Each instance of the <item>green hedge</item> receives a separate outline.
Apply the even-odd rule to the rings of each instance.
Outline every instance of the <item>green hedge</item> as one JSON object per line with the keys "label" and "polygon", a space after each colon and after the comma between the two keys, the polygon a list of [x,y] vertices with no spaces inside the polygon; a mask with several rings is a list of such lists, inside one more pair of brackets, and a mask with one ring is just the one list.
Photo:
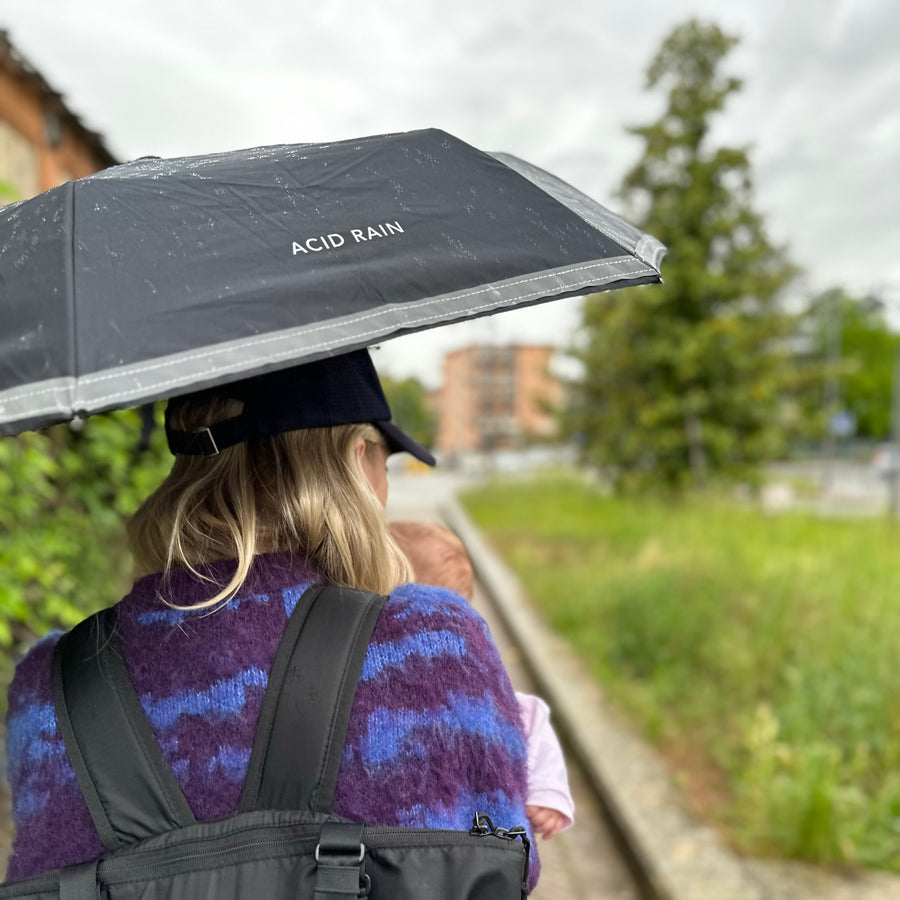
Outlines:
{"label": "green hedge", "polygon": [[7,661],[22,651],[36,636],[54,628],[71,626],[90,611],[117,600],[129,580],[131,565],[124,538],[124,520],[163,477],[170,464],[161,427],[154,430],[149,451],[137,454],[142,419],[136,410],[129,410],[88,418],[77,432],[67,424],[0,440],[0,652]]}

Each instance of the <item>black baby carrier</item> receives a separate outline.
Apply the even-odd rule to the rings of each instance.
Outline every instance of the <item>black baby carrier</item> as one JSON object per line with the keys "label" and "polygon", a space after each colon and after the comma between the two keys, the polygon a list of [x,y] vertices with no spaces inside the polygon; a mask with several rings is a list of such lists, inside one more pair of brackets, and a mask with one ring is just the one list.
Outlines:
{"label": "black baby carrier", "polygon": [[278,649],[269,678],[238,812],[220,821],[197,822],[152,733],[123,662],[116,635],[114,609],[96,613],[59,641],[53,661],[54,700],[60,729],[80,787],[107,852],[100,860],[76,865],[0,886],[0,898],[33,898],[37,900],[179,900],[247,898],[254,900],[340,900],[344,898],[518,900],[526,894],[528,843],[523,828],[496,828],[488,817],[473,809],[472,831],[369,826],[337,817],[330,811],[352,703],[370,636],[385,598],[357,590],[314,586],[299,600]]}

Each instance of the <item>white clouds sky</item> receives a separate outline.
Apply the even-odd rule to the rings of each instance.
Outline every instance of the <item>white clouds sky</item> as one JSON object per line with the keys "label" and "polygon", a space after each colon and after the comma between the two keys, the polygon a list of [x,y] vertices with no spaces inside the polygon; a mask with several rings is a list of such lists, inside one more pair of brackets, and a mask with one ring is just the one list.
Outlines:
{"label": "white clouds sky", "polygon": [[[641,148],[625,127],[653,120],[662,98],[643,92],[644,69],[670,28],[693,15],[712,19],[742,38],[728,65],[746,84],[718,122],[717,139],[751,147],[759,205],[776,240],[787,243],[815,289],[839,283],[857,291],[883,290],[900,300],[900,9],[895,0],[650,0],[613,4],[601,0],[519,0],[514,4],[492,0],[383,0],[379,4],[334,0],[289,3],[284,0],[110,0],[0,0],[0,26],[89,126],[101,132],[114,153],[124,159],[147,154],[173,156],[281,142],[320,141],[436,125],[484,149],[508,151],[546,168],[615,209],[612,191]],[[543,340],[548,334],[564,344],[577,323],[577,302],[564,301],[385,344],[380,356],[385,367],[435,378],[433,355],[445,347],[482,339]]]}

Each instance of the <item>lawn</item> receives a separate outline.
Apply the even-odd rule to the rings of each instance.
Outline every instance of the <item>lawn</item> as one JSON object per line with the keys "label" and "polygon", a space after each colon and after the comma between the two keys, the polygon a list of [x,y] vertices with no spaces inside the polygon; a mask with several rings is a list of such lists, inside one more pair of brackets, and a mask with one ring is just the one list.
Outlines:
{"label": "lawn", "polygon": [[900,870],[900,524],[883,520],[828,521],[803,514],[768,515],[752,507],[716,497],[678,501],[608,498],[575,476],[482,486],[462,497],[466,509],[521,578],[536,606],[582,655],[610,695],[667,757],[695,810],[718,825],[734,847],[749,852]]}

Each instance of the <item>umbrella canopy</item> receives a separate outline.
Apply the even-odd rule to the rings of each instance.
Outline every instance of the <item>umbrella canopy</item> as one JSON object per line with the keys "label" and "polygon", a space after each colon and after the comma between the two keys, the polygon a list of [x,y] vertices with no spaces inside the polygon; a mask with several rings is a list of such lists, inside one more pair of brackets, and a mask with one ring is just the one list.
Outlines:
{"label": "umbrella canopy", "polygon": [[139,404],[368,345],[417,330],[557,298],[658,281],[663,246],[552,175],[509,155],[484,153],[437,129],[326,144],[285,145],[180,159],[144,159],[111,168],[0,209],[0,435]]}

